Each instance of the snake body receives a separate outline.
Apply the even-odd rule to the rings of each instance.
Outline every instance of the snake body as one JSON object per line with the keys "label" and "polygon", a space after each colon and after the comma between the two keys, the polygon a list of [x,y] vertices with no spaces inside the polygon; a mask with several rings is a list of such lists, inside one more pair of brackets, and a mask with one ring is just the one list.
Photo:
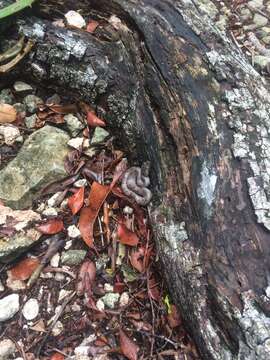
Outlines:
{"label": "snake body", "polygon": [[131,167],[125,172],[123,177],[121,186],[124,194],[134,199],[137,204],[144,206],[148,204],[152,198],[152,194],[148,187],[150,185],[149,170],[149,162],[145,162],[142,167]]}

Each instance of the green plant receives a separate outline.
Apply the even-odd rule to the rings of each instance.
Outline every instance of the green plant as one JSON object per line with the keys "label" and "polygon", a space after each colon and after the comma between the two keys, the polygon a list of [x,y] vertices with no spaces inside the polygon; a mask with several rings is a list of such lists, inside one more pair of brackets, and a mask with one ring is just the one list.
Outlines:
{"label": "green plant", "polygon": [[7,17],[27,7],[32,5],[32,3],[36,0],[19,0],[7,6],[2,9],[0,9],[0,19]]}

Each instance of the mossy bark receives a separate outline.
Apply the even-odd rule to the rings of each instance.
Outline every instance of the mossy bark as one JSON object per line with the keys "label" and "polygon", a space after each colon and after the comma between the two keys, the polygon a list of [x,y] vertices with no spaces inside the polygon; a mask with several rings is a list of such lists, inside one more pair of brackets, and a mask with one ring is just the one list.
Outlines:
{"label": "mossy bark", "polygon": [[[115,135],[129,150],[131,159],[140,162],[148,158],[152,163],[151,176],[154,199],[149,209],[159,256],[172,297],[180,308],[187,326],[194,338],[203,359],[269,359],[270,353],[270,309],[269,288],[270,172],[268,164],[270,156],[269,132],[270,122],[270,97],[263,78],[257,73],[227,35],[215,27],[207,14],[203,12],[200,0],[181,1],[171,0],[92,0],[87,1],[56,3],[47,0],[38,10],[43,19],[24,19],[19,30],[37,41],[32,54],[20,67],[28,76],[44,84],[64,89],[77,98],[90,102],[101,116],[105,117]],[[102,22],[95,34],[55,27],[50,23],[57,10],[65,11],[76,8]],[[204,1],[204,9],[213,9],[212,2]],[[118,21],[108,21],[111,15],[117,16]]]}

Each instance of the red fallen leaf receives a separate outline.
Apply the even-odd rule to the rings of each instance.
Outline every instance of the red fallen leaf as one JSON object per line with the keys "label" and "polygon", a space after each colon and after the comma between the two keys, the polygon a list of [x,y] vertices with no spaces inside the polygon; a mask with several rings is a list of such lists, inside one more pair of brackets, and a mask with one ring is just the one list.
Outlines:
{"label": "red fallen leaf", "polygon": [[180,314],[176,306],[175,305],[171,305],[171,313],[167,315],[167,319],[169,323],[169,324],[172,329],[177,327],[181,325],[182,323],[181,315]]}
{"label": "red fallen leaf", "polygon": [[84,187],[82,187],[78,189],[68,200],[68,205],[71,210],[72,214],[74,215],[79,212],[79,211],[82,207],[84,202]]}
{"label": "red fallen leaf", "polygon": [[82,293],[87,293],[89,297],[92,295],[92,286],[95,280],[96,276],[96,267],[94,262],[90,261],[85,261],[81,266],[78,277],[77,292],[78,296],[80,296],[84,294]]}
{"label": "red fallen leaf", "polygon": [[40,261],[36,258],[26,258],[20,262],[10,270],[10,273],[13,280],[27,280],[31,276],[34,271],[38,266],[40,263]]}
{"label": "red fallen leaf", "polygon": [[117,182],[121,177],[127,169],[127,160],[124,158],[118,163],[116,167],[113,175],[113,179],[110,185],[111,188],[113,188]]}
{"label": "red fallen leaf", "polygon": [[144,267],[142,258],[144,254],[144,250],[145,249],[141,248],[138,250],[134,250],[134,249],[131,251],[130,260],[131,265],[138,271],[142,273],[144,271]]}
{"label": "red fallen leaf", "polygon": [[64,225],[62,220],[60,219],[51,219],[46,222],[42,224],[37,226],[37,230],[44,234],[55,234],[60,232],[64,229]]}
{"label": "red fallen leaf", "polygon": [[90,192],[89,197],[89,205],[81,210],[78,226],[82,237],[85,242],[89,247],[93,247],[94,240],[93,235],[93,230],[95,221],[98,215],[100,209],[106,198],[110,192],[110,186],[102,185],[96,182],[93,182]]}
{"label": "red fallen leaf", "polygon": [[124,292],[125,288],[126,288],[126,284],[121,282],[116,282],[114,285],[114,292],[120,293]]}
{"label": "red fallen leaf", "polygon": [[120,348],[124,356],[125,356],[130,360],[137,360],[138,358],[139,347],[136,345],[134,341],[132,341],[120,328],[119,333]]}
{"label": "red fallen leaf", "polygon": [[87,121],[88,125],[90,125],[92,127],[105,127],[106,125],[106,123],[101,119],[96,116],[92,111],[88,111],[87,114]]}
{"label": "red fallen leaf", "polygon": [[119,223],[118,225],[117,232],[118,238],[120,242],[120,243],[131,246],[135,246],[138,244],[139,240],[138,236],[133,232],[126,227],[123,223]]}
{"label": "red fallen leaf", "polygon": [[159,301],[160,297],[160,293],[159,289],[158,284],[154,277],[152,277],[148,279],[148,296],[152,298],[154,300]]}
{"label": "red fallen leaf", "polygon": [[95,21],[96,20],[91,20],[88,24],[86,28],[86,30],[87,32],[94,33],[94,32],[99,25],[99,22]]}
{"label": "red fallen leaf", "polygon": [[57,352],[55,352],[50,358],[50,360],[64,360],[65,357],[63,357],[65,356]]}

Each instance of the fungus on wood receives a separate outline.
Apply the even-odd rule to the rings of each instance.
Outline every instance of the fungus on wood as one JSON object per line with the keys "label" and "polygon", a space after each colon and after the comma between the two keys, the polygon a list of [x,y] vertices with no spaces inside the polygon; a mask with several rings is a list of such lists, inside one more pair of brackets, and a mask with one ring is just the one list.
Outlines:
{"label": "fungus on wood", "polygon": [[[234,359],[270,359],[270,342],[269,237],[270,223],[270,147],[269,143],[270,109],[270,97],[264,79],[254,70],[240,50],[227,35],[214,26],[210,17],[203,9],[200,0],[90,0],[76,2],[66,1],[62,2],[44,1],[39,8],[39,18],[26,18],[18,20],[21,33],[36,41],[32,53],[21,65],[20,71],[38,82],[65,89],[92,104],[117,135],[121,134],[121,140],[130,151],[130,157],[140,164],[148,160],[151,164],[151,178],[153,197],[149,210],[160,259],[171,295],[178,306],[203,358],[211,360]],[[104,23],[94,34],[56,27],[52,23],[55,9],[65,12],[76,6]],[[214,5],[208,0],[203,2],[206,9],[213,9]]]}

